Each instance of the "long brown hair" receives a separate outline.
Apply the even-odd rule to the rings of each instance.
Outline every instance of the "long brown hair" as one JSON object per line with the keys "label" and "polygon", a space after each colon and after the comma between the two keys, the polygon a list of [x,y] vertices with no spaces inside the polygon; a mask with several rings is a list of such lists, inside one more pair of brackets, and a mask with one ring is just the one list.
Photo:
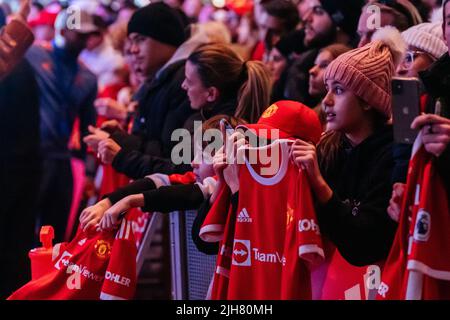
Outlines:
{"label": "long brown hair", "polygon": [[256,122],[270,102],[271,86],[270,73],[263,63],[255,61],[250,61],[244,62],[242,58],[228,46],[224,44],[215,43],[202,45],[198,48],[188,57],[188,61],[195,65],[197,71],[202,82],[205,87],[216,87],[220,94],[219,99],[222,101],[232,98],[237,97],[237,105],[235,113],[236,117],[244,119],[251,123]]}

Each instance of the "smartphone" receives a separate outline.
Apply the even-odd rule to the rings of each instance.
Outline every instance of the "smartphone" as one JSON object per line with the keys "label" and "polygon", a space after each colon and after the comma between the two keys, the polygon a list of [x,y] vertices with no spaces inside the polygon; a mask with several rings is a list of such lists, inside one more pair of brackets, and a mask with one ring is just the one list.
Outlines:
{"label": "smartphone", "polygon": [[226,150],[226,146],[227,138],[234,133],[235,130],[233,128],[225,118],[224,118],[220,120],[220,125],[221,129],[223,128],[222,134],[223,138],[224,147]]}
{"label": "smartphone", "polygon": [[392,79],[392,109],[393,117],[394,139],[396,143],[409,144],[413,144],[419,131],[411,129],[411,124],[416,117],[420,115],[420,98],[421,90],[420,81],[416,78],[404,78],[396,77]]}

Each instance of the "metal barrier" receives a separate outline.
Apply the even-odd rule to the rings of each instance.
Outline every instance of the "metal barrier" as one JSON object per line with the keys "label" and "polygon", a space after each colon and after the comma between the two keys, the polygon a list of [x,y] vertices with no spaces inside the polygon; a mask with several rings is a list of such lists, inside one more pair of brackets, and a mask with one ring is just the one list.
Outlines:
{"label": "metal barrier", "polygon": [[204,254],[198,251],[191,237],[191,230],[196,215],[196,211],[187,211],[183,212],[174,212],[170,214],[170,227],[172,270],[172,297],[176,300],[204,300],[207,294],[215,268],[216,256],[212,256]]}

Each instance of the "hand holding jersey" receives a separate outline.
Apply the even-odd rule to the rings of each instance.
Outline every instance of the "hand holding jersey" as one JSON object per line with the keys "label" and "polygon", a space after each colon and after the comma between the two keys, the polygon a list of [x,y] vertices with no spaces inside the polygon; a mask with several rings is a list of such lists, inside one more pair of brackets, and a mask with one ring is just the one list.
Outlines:
{"label": "hand holding jersey", "polygon": [[446,118],[437,115],[431,114],[424,114],[416,118],[411,125],[411,128],[416,129],[421,129],[422,135],[422,141],[426,150],[430,153],[438,157],[445,151],[448,146],[450,142],[450,120]]}
{"label": "hand holding jersey", "polygon": [[450,261],[445,253],[450,251],[450,235],[448,231],[450,224],[450,207],[443,180],[436,169],[436,159],[422,145],[423,140],[420,132],[415,142],[409,166],[407,182],[402,203],[397,233],[382,275],[382,282],[378,290],[378,300],[405,300],[450,299]]}
{"label": "hand holding jersey", "polygon": [[[274,141],[268,145],[261,147],[253,147],[245,143],[245,139],[238,135],[232,138],[238,138],[229,152],[233,160],[238,159],[240,154],[245,155],[244,164],[235,164],[238,169],[231,172],[229,182],[238,179],[238,185],[245,186],[237,195],[239,201],[232,200],[231,191],[228,185],[224,185],[220,188],[218,196],[207,216],[200,232],[200,237],[205,241],[221,241],[212,288],[212,299],[311,299],[310,264],[322,260],[324,256],[320,234],[307,178],[289,159],[289,146],[292,142],[289,138],[300,138],[317,142],[321,132],[320,122],[313,111],[299,103],[288,101],[280,101],[268,108],[257,124],[245,126],[259,137]],[[251,160],[251,154],[256,155],[256,163]],[[275,157],[278,161],[263,161]],[[222,154],[219,159],[226,158]]]}
{"label": "hand holding jersey", "polygon": [[220,123],[224,144],[216,153],[213,158],[213,167],[215,173],[219,179],[219,183],[226,183],[231,190],[233,194],[239,191],[239,168],[238,163],[242,163],[242,158],[239,162],[239,157],[242,157],[242,153],[239,153],[238,150],[247,143],[244,135],[241,131],[229,132],[228,133],[223,123]]}
{"label": "hand holding jersey", "polygon": [[332,196],[332,190],[325,181],[321,174],[317,158],[317,153],[314,144],[310,143],[297,139],[293,145],[291,149],[291,155],[293,160],[296,165],[307,173],[309,181],[318,201],[321,203],[327,203]]}
{"label": "hand holding jersey", "polygon": [[91,228],[97,228],[104,214],[112,205],[109,199],[106,198],[94,205],[88,207],[83,210],[80,216],[80,226],[83,232],[87,232]]}

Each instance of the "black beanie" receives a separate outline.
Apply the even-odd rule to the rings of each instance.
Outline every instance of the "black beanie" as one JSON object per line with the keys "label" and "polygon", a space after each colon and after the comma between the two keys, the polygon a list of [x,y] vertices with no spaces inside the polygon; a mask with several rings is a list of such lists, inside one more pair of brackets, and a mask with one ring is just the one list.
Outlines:
{"label": "black beanie", "polygon": [[366,1],[360,0],[320,0],[322,6],[324,10],[328,13],[332,20],[335,25],[339,27],[347,34],[352,37],[356,34],[359,18],[362,12],[362,9]]}
{"label": "black beanie", "polygon": [[138,33],[156,40],[162,43],[178,47],[186,40],[185,27],[179,14],[179,13],[163,2],[159,2],[155,3],[152,3],[136,11],[131,18],[128,24],[128,35],[132,33]]}

